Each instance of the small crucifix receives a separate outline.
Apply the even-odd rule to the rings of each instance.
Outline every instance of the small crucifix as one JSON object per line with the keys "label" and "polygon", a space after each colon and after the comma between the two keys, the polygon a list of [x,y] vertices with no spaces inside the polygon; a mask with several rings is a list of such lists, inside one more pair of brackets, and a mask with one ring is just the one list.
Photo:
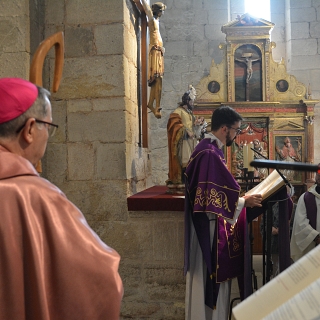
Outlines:
{"label": "small crucifix", "polygon": [[246,64],[246,101],[249,101],[249,94],[250,86],[249,84],[252,77],[253,71],[253,62],[259,61],[260,59],[261,58],[256,59],[252,59],[252,53],[243,53],[242,55],[242,59],[239,59],[235,58],[236,61]]}

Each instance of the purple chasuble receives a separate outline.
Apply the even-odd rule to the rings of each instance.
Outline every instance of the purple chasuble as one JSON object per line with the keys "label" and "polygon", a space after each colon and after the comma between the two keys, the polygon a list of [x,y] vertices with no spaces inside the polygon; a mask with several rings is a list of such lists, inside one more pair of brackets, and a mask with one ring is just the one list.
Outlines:
{"label": "purple chasuble", "polygon": [[188,191],[193,202],[193,212],[204,212],[213,213],[225,219],[230,220],[234,219],[235,210],[239,199],[240,187],[227,168],[222,150],[217,147],[216,142],[211,143],[209,139],[203,139],[196,147],[188,163],[185,174],[188,181]]}
{"label": "purple chasuble", "polygon": [[317,218],[317,207],[315,199],[315,195],[308,191],[307,191],[304,196],[304,200],[305,204],[307,217],[309,220],[309,224],[310,224],[312,228],[316,230]]}
{"label": "purple chasuble", "polygon": [[[236,224],[232,225],[226,221],[234,218],[240,193],[240,187],[227,168],[223,153],[218,147],[215,141],[211,143],[211,139],[203,139],[196,147],[190,159],[185,172],[186,178],[185,229],[185,273],[187,272],[189,264],[190,230],[190,224],[193,223],[207,268],[210,275],[219,283],[226,281],[244,273],[244,255],[243,251],[246,222],[245,208],[241,213]],[[217,236],[215,236],[213,245],[210,244],[210,223],[207,213],[215,214],[217,226]],[[214,253],[217,257],[211,257]]]}

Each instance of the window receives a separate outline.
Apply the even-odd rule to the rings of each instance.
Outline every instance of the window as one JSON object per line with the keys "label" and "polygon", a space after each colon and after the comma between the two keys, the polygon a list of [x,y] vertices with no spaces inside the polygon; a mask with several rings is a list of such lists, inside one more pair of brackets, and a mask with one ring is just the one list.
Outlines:
{"label": "window", "polygon": [[254,0],[245,0],[245,12],[250,14],[250,15],[270,21],[270,0],[258,0],[260,1]]}

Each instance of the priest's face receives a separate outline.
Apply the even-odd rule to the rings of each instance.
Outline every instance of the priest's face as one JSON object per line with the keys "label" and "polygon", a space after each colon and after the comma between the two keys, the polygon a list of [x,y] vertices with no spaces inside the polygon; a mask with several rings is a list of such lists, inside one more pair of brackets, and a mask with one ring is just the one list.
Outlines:
{"label": "priest's face", "polygon": [[231,146],[237,135],[240,134],[241,130],[240,128],[241,124],[240,120],[239,122],[235,122],[232,126],[226,126],[228,127],[228,131],[226,137],[226,146]]}
{"label": "priest's face", "polygon": [[226,145],[227,147],[231,146],[234,140],[234,139],[231,138],[230,129],[227,134],[226,141]]}

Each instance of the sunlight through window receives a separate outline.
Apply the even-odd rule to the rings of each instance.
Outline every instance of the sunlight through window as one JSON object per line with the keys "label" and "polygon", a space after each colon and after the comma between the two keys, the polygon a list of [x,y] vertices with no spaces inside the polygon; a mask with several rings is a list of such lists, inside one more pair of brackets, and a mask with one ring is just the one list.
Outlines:
{"label": "sunlight through window", "polygon": [[250,14],[250,15],[270,21],[270,0],[245,0],[245,12]]}

